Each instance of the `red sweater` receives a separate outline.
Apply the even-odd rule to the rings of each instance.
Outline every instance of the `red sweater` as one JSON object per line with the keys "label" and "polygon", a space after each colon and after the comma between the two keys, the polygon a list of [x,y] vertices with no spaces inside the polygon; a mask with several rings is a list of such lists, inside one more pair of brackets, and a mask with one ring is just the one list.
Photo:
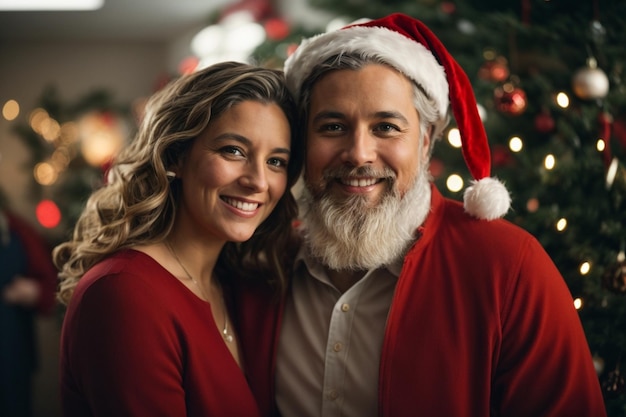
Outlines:
{"label": "red sweater", "polygon": [[[570,293],[558,271],[538,242],[528,233],[504,220],[481,221],[466,215],[459,203],[445,199],[433,187],[432,210],[424,225],[423,233],[406,257],[390,310],[380,363],[379,390],[379,416],[480,417],[497,416],[518,417],[601,417],[606,415],[600,388],[584,333]],[[241,315],[245,354],[250,365],[251,385],[263,410],[275,414],[273,373],[281,309],[266,302],[266,297],[244,291]]]}
{"label": "red sweater", "polygon": [[213,321],[210,305],[198,298],[179,281],[150,257],[138,251],[126,250],[118,253],[91,268],[79,282],[64,319],[61,344],[61,389],[64,417],[86,417],[93,416],[122,417],[126,416],[143,417],[257,417],[259,412],[244,375],[231,355]]}

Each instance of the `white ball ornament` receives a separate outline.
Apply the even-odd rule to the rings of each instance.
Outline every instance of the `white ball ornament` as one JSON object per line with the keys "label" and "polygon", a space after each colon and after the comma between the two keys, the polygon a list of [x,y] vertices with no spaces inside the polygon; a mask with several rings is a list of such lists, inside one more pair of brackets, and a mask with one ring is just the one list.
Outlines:
{"label": "white ball ornament", "polygon": [[597,67],[597,61],[593,58],[589,58],[587,61],[587,66],[577,71],[574,75],[572,81],[572,88],[577,97],[587,100],[605,98],[609,90],[609,79],[603,70]]}

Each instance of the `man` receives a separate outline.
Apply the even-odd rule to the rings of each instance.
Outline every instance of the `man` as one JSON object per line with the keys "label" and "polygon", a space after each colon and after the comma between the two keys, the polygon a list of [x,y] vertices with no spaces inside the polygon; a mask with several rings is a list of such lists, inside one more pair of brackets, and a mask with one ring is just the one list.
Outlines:
{"label": "man", "polygon": [[[288,417],[325,416],[441,416],[445,417],[482,416],[605,416],[603,400],[583,330],[564,280],[534,237],[500,218],[508,211],[510,200],[505,187],[490,175],[489,147],[467,76],[434,35],[420,22],[402,14],[397,14],[305,40],[285,65],[287,81],[300,104],[306,146],[305,185],[302,202],[303,245],[295,264],[292,285],[276,316],[269,314],[258,297],[248,299],[241,322],[250,380],[262,407]],[[465,193],[464,205],[445,199],[430,182],[428,167],[432,146],[447,124],[448,97],[462,137],[464,157],[475,182]]]}

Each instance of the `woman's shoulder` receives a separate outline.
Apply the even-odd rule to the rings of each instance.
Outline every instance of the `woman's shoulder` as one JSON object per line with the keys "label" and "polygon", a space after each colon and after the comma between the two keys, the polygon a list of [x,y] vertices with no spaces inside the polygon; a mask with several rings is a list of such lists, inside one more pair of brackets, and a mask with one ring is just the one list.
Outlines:
{"label": "woman's shoulder", "polygon": [[72,298],[83,298],[86,293],[95,291],[99,294],[106,294],[111,297],[122,298],[124,294],[149,292],[150,293],[160,292],[161,282],[165,281],[159,278],[169,274],[159,263],[145,253],[131,249],[123,249],[112,254],[99,262],[89,269],[79,281]]}

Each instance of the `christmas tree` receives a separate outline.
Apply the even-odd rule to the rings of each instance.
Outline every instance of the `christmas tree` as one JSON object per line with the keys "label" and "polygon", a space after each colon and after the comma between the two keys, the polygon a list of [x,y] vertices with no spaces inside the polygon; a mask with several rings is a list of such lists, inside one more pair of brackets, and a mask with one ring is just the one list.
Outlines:
{"label": "christmas tree", "polygon": [[[562,1],[526,0],[504,2],[492,0],[455,1],[419,0],[354,1],[312,0],[310,4],[347,23],[362,18],[377,18],[397,11],[419,18],[430,27],[466,71],[472,82],[492,148],[493,174],[505,182],[513,197],[512,209],[507,217],[536,236],[551,256],[570,288],[590,345],[610,416],[626,416],[626,397],[622,370],[626,364],[626,90],[623,68],[626,63],[626,1]],[[431,170],[440,189],[451,198],[461,199],[459,192],[470,177],[463,161],[453,121],[442,142],[435,147]],[[268,41],[256,50],[256,60],[274,65],[280,62],[308,31],[295,24],[288,36]]]}

